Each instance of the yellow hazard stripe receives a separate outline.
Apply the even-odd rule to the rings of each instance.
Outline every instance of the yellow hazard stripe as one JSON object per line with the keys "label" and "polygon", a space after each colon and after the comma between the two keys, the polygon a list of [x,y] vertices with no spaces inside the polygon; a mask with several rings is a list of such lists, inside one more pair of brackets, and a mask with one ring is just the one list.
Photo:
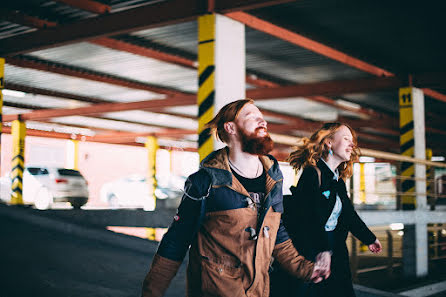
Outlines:
{"label": "yellow hazard stripe", "polygon": [[402,198],[402,203],[405,204],[409,204],[414,205],[416,203],[416,199],[415,196],[407,195],[403,195]]}
{"label": "yellow hazard stripe", "polygon": [[24,121],[15,120],[12,124],[13,151],[12,166],[12,183],[11,188],[12,192],[11,203],[14,204],[23,204],[22,189],[23,174],[25,161],[24,158],[25,144],[26,126]]}
{"label": "yellow hazard stripe", "polygon": [[199,88],[197,96],[198,112],[198,149],[200,161],[213,151],[214,147],[214,141],[210,133],[209,129],[205,128],[206,124],[213,118],[214,114],[215,88],[215,79],[214,75],[215,71],[214,61],[215,41],[215,14],[207,14],[198,18],[198,74]]}
{"label": "yellow hazard stripe", "polygon": [[401,175],[404,176],[410,177],[414,177],[414,167],[413,165],[411,166],[405,170],[403,171]]}
{"label": "yellow hazard stripe", "polygon": [[214,107],[213,107],[209,109],[200,117],[198,132],[199,135],[203,130],[205,125],[205,124],[212,120],[214,112]]}
{"label": "yellow hazard stripe", "polygon": [[[399,88],[399,104],[400,126],[400,149],[401,155],[412,157],[414,156],[414,133],[413,110],[413,87]],[[415,181],[411,178],[414,178],[414,165],[409,163],[402,163],[401,173],[402,177],[407,177],[411,179],[402,179],[402,188],[401,203],[404,209],[415,209],[416,199],[415,195],[406,195],[403,193],[414,193],[415,189],[414,185]]]}
{"label": "yellow hazard stripe", "polygon": [[213,140],[211,136],[210,138],[201,145],[198,149],[198,150],[200,157],[200,161],[202,160],[201,157],[202,156],[206,157],[209,153],[213,151]]}
{"label": "yellow hazard stripe", "polygon": [[209,15],[200,16],[198,19],[198,42],[199,58],[198,73],[202,73],[205,69],[207,65],[211,65],[214,64],[214,52],[215,30],[215,14],[207,14]]}
{"label": "yellow hazard stripe", "polygon": [[410,130],[405,133],[400,135],[400,144],[402,145],[412,140],[414,140],[414,130],[412,130],[414,129]]}

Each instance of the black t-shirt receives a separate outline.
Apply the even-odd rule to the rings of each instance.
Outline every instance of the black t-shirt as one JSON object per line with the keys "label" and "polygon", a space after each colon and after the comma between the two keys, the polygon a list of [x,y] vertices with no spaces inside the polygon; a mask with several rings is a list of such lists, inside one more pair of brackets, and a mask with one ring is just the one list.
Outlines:
{"label": "black t-shirt", "polygon": [[255,178],[247,178],[242,176],[238,174],[231,168],[231,170],[234,175],[240,182],[250,195],[252,200],[256,203],[257,207],[259,207],[264,201],[265,194],[266,188],[266,173],[264,169],[262,173],[259,177]]}

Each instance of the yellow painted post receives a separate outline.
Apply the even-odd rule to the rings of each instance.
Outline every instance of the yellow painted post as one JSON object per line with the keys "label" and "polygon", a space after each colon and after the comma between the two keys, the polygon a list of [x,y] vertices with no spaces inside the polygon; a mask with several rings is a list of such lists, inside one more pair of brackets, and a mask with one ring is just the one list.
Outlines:
{"label": "yellow painted post", "polygon": [[154,241],[156,238],[156,228],[145,228],[146,232],[147,239],[150,240]]}
{"label": "yellow painted post", "polygon": [[79,170],[78,161],[79,163],[79,141],[74,139],[70,139],[67,144],[66,159],[66,164],[65,166],[70,169],[74,169]]}
{"label": "yellow painted post", "polygon": [[148,136],[146,141],[145,146],[148,152],[148,167],[147,180],[152,196],[151,198],[154,200],[154,207],[156,207],[156,201],[155,190],[157,185],[156,174],[156,155],[158,148],[158,143],[156,137],[152,136]]}
{"label": "yellow painted post", "polygon": [[12,124],[13,150],[12,166],[11,175],[11,185],[12,189],[11,200],[11,204],[23,204],[23,198],[22,194],[23,186],[24,157],[25,142],[26,128],[25,122],[19,120],[15,120]]}
{"label": "yellow painted post", "polygon": [[[434,185],[435,173],[434,175],[435,168],[432,166],[426,166],[426,185],[427,201],[430,206],[430,210],[435,210],[436,199],[435,194],[435,189]],[[433,154],[432,149],[427,148],[426,151],[426,160],[431,160]]]}
{"label": "yellow painted post", "polygon": [[79,141],[77,140],[71,140],[73,143],[74,148],[74,152],[73,161],[74,159],[73,165],[73,169],[78,170],[79,170]]}
{"label": "yellow painted post", "polygon": [[[413,107],[413,87],[399,88],[399,100],[400,122],[400,153],[404,156],[414,157],[414,130]],[[414,164],[409,162],[402,162],[401,167],[401,193],[402,191],[401,200],[401,208],[404,210],[414,210],[416,206],[415,187],[415,181],[414,179],[415,175]]]}
{"label": "yellow painted post", "polygon": [[214,76],[215,66],[214,62],[215,50],[215,13],[198,17],[198,66],[199,86],[197,98],[198,108],[198,133],[199,137],[198,142],[198,150],[200,162],[209,154],[214,150],[214,140],[208,128],[205,129],[205,125],[214,117],[215,91]]}
{"label": "yellow painted post", "polygon": [[365,164],[363,163],[359,163],[360,167],[360,190],[359,194],[360,202],[363,204],[367,203],[366,202],[365,184]]}
{"label": "yellow painted post", "polygon": [[3,99],[4,80],[4,68],[5,60],[4,58],[0,58],[0,161],[1,159],[1,144],[2,126],[3,128],[2,119]]}

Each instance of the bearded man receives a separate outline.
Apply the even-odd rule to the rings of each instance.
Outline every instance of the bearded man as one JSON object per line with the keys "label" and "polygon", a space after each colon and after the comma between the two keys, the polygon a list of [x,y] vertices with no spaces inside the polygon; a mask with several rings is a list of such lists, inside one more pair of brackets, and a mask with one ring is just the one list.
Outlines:
{"label": "bearded man", "polygon": [[315,263],[308,261],[296,251],[281,221],[281,214],[283,210],[282,198],[282,175],[277,161],[269,153],[273,147],[273,142],[267,132],[267,124],[258,108],[254,104],[253,100],[245,99],[226,104],[207,126],[228,146],[213,152],[202,161],[199,171],[191,175],[186,182],[183,198],[172,223],[162,240],[154,257],[150,270],[144,280],[142,292],[143,297],[162,296],[176,273],[190,247],[187,275],[186,296],[221,296],[225,297],[260,296],[269,296],[269,276],[268,272],[272,257],[293,275],[304,280],[318,282],[329,276],[330,258],[329,252],[320,253]]}

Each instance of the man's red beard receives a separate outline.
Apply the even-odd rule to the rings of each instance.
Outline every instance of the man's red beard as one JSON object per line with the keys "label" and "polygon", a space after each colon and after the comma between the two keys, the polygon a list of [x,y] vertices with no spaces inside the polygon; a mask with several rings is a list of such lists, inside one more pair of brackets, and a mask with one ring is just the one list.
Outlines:
{"label": "man's red beard", "polygon": [[254,132],[248,135],[244,129],[237,125],[238,130],[240,133],[240,138],[242,147],[242,151],[245,152],[256,155],[265,155],[272,151],[274,144],[273,140],[270,137],[268,133],[264,136],[258,136],[258,131],[265,128],[261,127],[256,128]]}

